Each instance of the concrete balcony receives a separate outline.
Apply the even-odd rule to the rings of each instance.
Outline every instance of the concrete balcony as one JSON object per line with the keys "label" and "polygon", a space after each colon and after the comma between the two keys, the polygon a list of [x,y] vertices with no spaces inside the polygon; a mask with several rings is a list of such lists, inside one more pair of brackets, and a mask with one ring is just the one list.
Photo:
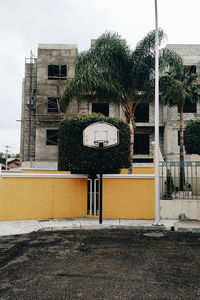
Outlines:
{"label": "concrete balcony", "polygon": [[[154,127],[155,126],[154,122],[136,122],[136,127]],[[165,123],[164,125],[164,122],[160,122],[159,125],[160,127],[164,127]]]}
{"label": "concrete balcony", "polygon": [[37,114],[36,117],[36,122],[54,122],[58,121],[59,122],[65,118],[65,117],[64,113],[56,113],[54,114],[51,113],[47,114]]}

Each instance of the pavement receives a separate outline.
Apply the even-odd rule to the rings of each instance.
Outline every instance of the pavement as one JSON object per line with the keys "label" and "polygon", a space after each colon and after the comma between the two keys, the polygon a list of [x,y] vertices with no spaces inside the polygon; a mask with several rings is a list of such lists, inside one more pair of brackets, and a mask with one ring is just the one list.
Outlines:
{"label": "pavement", "polygon": [[194,232],[200,233],[200,221],[192,220],[183,221],[175,220],[161,220],[161,225],[155,225],[153,220],[141,220],[119,219],[104,219],[102,224],[99,224],[99,220],[96,218],[68,218],[66,219],[55,219],[33,220],[7,221],[0,221],[0,236],[4,236],[24,234],[36,231],[51,231],[62,230],[85,229],[99,229],[118,228],[141,230],[152,230],[156,231],[161,230],[167,230],[185,232]]}

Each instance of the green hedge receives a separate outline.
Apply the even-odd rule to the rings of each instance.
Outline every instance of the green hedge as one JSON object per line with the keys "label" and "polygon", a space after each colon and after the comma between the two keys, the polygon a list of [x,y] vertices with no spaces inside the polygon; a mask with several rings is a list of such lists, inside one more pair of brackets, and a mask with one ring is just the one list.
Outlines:
{"label": "green hedge", "polygon": [[[120,169],[130,167],[130,130],[128,124],[115,118],[105,117],[99,114],[92,114],[88,115],[79,115],[78,117],[65,119],[60,123],[59,132],[59,149],[58,170],[67,170],[73,173],[91,174],[106,173],[119,173]],[[83,131],[89,124],[99,121],[104,121],[110,123],[119,129],[119,139],[120,141],[119,145],[105,149],[96,149],[83,146]]]}
{"label": "green hedge", "polygon": [[186,125],[184,133],[184,139],[185,149],[187,154],[200,154],[200,122],[199,120],[193,121],[195,120],[190,120]]}

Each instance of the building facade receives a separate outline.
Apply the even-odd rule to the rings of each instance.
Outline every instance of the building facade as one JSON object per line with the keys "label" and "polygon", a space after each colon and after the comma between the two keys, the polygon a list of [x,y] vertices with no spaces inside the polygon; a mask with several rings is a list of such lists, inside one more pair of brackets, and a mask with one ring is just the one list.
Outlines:
{"label": "building facade", "polygon": [[[86,113],[99,112],[105,114],[103,115],[124,119],[124,114],[122,108],[117,103],[100,103],[97,101],[77,100],[75,99],[70,103],[65,112],[60,103],[61,92],[74,76],[76,60],[78,53],[77,45],[49,44],[40,44],[38,48],[38,54],[36,58],[31,54],[30,58],[26,59],[25,68],[25,77],[23,83],[22,110],[21,143],[21,154],[22,166],[29,167],[57,168],[58,150],[58,129],[60,121],[69,116],[74,116],[80,113]],[[154,102],[150,103],[139,103],[136,110],[136,126],[135,137],[134,162],[152,162],[153,158],[152,151],[152,143],[154,140]],[[177,107],[171,107],[160,105],[160,147],[162,155],[165,160],[179,160],[179,113]],[[200,45],[178,45],[172,44],[166,46],[170,49],[175,51],[182,56],[185,65],[196,71],[200,72]],[[200,104],[192,104],[186,103],[184,110],[184,115],[185,121],[192,119],[200,119]],[[186,156],[186,159],[190,160],[191,156]]]}

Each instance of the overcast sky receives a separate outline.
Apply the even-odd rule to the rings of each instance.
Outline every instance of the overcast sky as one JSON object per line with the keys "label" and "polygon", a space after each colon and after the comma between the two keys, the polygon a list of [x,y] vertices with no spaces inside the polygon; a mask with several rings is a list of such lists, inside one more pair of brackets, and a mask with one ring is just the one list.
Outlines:
{"label": "overcast sky", "polygon": [[[79,51],[88,49],[90,45],[90,40],[96,38],[107,30],[116,31],[124,38],[133,49],[137,42],[141,39],[151,30],[155,28],[154,15],[154,0],[53,0],[0,0],[0,34],[1,38],[0,55],[0,105],[0,152],[5,150],[5,145],[11,146],[10,151],[18,154],[20,142],[20,126],[21,112],[21,101],[22,81],[24,74],[24,65],[25,57],[29,56],[31,49],[36,56],[38,43],[54,43],[77,44]],[[200,44],[200,0],[158,0],[159,26],[163,28],[168,36],[168,43],[187,44]]]}

